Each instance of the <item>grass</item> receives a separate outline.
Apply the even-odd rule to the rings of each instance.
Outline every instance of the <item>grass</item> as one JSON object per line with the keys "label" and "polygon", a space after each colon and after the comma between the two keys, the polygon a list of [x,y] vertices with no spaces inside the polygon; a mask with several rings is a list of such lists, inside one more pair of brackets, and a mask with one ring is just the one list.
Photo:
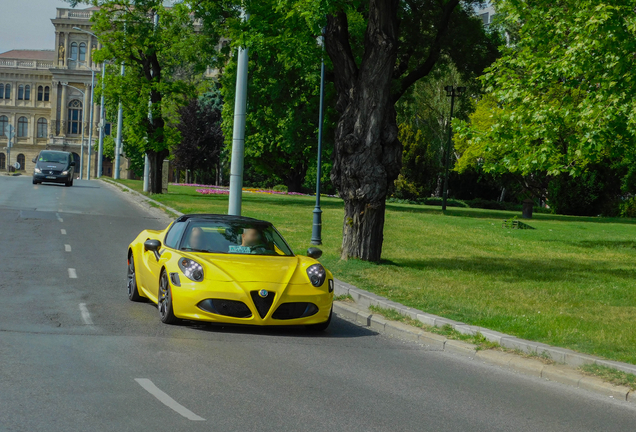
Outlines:
{"label": "grass", "polygon": [[[323,197],[323,262],[338,278],[397,302],[441,316],[524,338],[612,359],[636,364],[636,312],[636,220],[538,214],[528,223],[534,230],[502,229],[502,221],[519,214],[513,212],[451,207],[444,216],[439,207],[403,204],[388,204],[387,209],[382,263],[378,265],[357,260],[340,261],[343,212],[342,200]],[[243,215],[269,220],[279,228],[295,251],[302,253],[310,246],[314,197],[243,193]],[[227,213],[228,196],[197,194],[194,187],[170,186],[169,193],[152,198],[185,213],[203,212]],[[140,192],[141,181],[122,180],[124,184]]]}
{"label": "grass", "polygon": [[598,377],[613,384],[629,387],[631,390],[636,391],[636,375],[624,372],[610,367],[599,365],[583,365],[579,369],[586,374]]}

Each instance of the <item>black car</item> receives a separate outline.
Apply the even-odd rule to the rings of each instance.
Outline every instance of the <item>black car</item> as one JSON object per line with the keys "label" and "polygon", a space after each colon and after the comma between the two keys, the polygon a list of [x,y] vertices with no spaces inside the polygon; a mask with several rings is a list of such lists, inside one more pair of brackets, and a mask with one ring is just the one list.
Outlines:
{"label": "black car", "polygon": [[33,161],[36,165],[34,169],[33,180],[33,184],[38,184],[44,182],[64,183],[66,187],[72,186],[75,172],[75,163],[71,153],[63,151],[43,150],[39,154]]}

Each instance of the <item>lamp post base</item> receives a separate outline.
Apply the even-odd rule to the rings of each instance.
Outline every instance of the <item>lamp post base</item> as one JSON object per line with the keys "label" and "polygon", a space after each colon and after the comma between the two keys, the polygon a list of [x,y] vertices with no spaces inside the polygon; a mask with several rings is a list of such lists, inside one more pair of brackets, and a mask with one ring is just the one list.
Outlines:
{"label": "lamp post base", "polygon": [[313,223],[312,232],[311,245],[322,245],[321,232],[322,228],[322,224],[321,220],[322,210],[317,205],[313,211]]}

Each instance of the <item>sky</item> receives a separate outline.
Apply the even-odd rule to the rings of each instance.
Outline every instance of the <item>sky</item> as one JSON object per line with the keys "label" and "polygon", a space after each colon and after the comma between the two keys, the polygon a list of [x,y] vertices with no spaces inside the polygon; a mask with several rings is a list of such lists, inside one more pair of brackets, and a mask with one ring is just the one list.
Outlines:
{"label": "sky", "polygon": [[[2,18],[2,25],[0,25],[0,53],[15,49],[46,49],[53,50],[55,43],[55,31],[51,19],[56,18],[56,7],[70,8],[69,4],[62,0],[0,0],[0,7]],[[88,7],[88,5],[79,5],[79,9]]]}

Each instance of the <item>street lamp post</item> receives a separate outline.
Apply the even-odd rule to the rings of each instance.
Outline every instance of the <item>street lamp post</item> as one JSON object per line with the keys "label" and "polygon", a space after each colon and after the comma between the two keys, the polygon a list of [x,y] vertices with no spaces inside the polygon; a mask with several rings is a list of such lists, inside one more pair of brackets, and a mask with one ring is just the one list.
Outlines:
{"label": "street lamp post", "polygon": [[[316,196],[316,203],[313,212],[313,222],[311,244],[316,245],[321,245],[322,243],[321,235],[322,223],[321,219],[322,213],[320,204],[321,184],[321,164],[322,142],[323,123],[324,87],[324,78],[325,72],[324,55],[321,61],[321,74],[320,91],[319,114],[318,146],[317,153],[317,173]],[[323,27],[321,38],[321,44],[324,51],[324,34],[325,30]]]}
{"label": "street lamp post", "polygon": [[[80,179],[84,178],[83,177],[84,153],[84,130],[83,123],[85,118],[85,114],[86,104],[82,104],[82,119],[80,125],[82,132],[81,141],[80,164]],[[85,92],[76,87],[72,86],[67,83],[62,83],[62,85],[72,88],[78,91],[82,94],[84,99],[86,98]]]}
{"label": "street lamp post", "polygon": [[[95,71],[87,62],[75,60],[79,63],[82,63],[91,70],[91,94],[90,98],[89,131],[88,158],[87,172],[86,179],[90,180],[92,149],[93,115],[94,82],[95,78]],[[98,173],[101,173],[101,151],[103,144],[103,124],[100,128],[100,150],[98,153]],[[74,26],[73,29],[90,35],[99,40],[99,38],[92,32]],[[103,123],[103,114],[104,100],[103,91],[102,92],[101,101],[100,122]],[[102,67],[102,90],[103,90],[104,80],[105,62]],[[83,138],[82,140],[82,159],[84,149]],[[83,169],[83,160],[80,170],[80,176]],[[99,177],[102,174],[98,174]]]}
{"label": "street lamp post", "polygon": [[461,87],[447,86],[443,88],[446,92],[448,97],[451,97],[451,101],[448,136],[448,142],[445,154],[444,185],[443,183],[443,195],[442,212],[446,211],[448,191],[448,175],[450,159],[450,154],[452,147],[451,143],[452,137],[452,121],[454,106],[455,96],[461,96],[465,91],[467,87]]}

